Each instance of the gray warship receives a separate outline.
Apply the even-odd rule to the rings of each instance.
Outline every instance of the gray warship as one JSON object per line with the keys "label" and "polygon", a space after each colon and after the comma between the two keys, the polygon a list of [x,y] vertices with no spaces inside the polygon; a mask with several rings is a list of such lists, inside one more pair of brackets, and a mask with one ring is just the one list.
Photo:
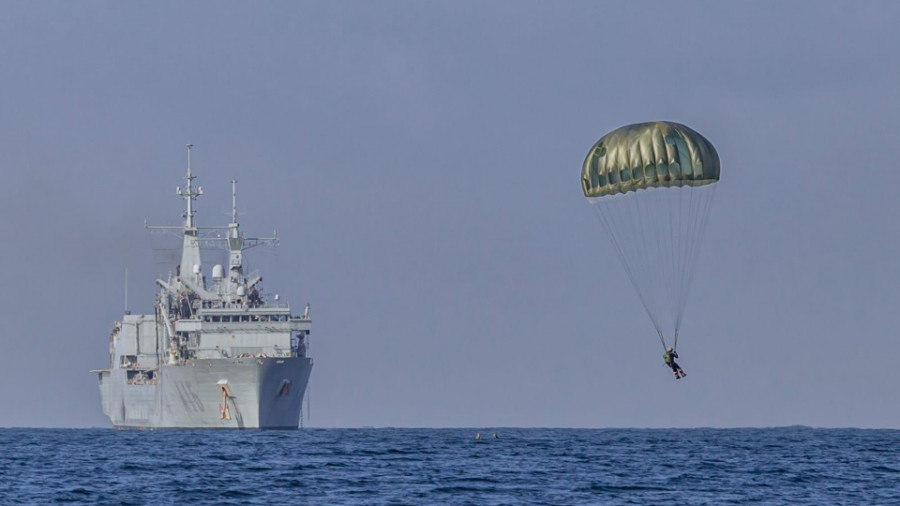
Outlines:
{"label": "gray warship", "polygon": [[[186,201],[183,226],[145,228],[179,235],[182,241],[180,262],[166,280],[156,280],[159,289],[153,314],[131,314],[127,309],[122,320],[115,322],[109,340],[109,368],[90,371],[98,375],[103,410],[115,428],[164,428],[297,429],[301,422],[301,410],[313,363],[306,351],[311,323],[308,303],[301,316],[293,316],[289,305],[281,303],[277,294],[270,301],[261,288],[262,278],[257,272],[244,273],[243,251],[256,246],[277,244],[277,237],[263,238],[244,237],[237,220],[236,181],[232,180],[232,221],[225,227],[198,227],[195,222],[194,202],[203,193],[191,171],[191,145],[188,146],[187,186],[177,188],[176,193]],[[228,266],[216,265],[211,268],[211,284],[206,278],[201,260],[201,248],[221,248],[227,250]]]}

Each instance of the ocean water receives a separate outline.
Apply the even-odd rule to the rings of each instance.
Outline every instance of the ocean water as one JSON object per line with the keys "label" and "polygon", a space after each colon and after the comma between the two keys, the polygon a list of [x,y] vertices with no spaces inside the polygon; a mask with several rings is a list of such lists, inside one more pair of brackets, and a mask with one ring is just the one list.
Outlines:
{"label": "ocean water", "polygon": [[[211,431],[169,430],[153,431],[0,429],[0,504],[42,504],[62,502],[105,504],[731,504],[900,504],[900,431],[790,427],[769,429],[452,429],[307,429],[295,431]],[[476,441],[475,432],[481,432],[485,438]]]}

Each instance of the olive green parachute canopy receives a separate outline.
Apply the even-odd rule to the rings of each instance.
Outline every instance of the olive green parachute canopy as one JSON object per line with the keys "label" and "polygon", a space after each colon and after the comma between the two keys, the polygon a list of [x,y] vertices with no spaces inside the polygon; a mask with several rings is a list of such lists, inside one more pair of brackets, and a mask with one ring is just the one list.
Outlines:
{"label": "olive green parachute canopy", "polygon": [[641,189],[667,187],[702,186],[719,181],[720,166],[718,154],[710,142],[700,134],[686,126],[672,122],[658,121],[624,126],[604,135],[589,151],[582,168],[582,186],[584,194],[587,198],[627,193]]}

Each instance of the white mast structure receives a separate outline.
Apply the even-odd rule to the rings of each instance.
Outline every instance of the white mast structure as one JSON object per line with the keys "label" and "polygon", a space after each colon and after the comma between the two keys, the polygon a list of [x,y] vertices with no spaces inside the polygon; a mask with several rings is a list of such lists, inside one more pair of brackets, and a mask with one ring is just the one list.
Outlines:
{"label": "white mast structure", "polygon": [[[271,237],[245,238],[239,229],[236,193],[237,179],[232,179],[232,221],[227,226],[199,227],[196,223],[193,203],[203,192],[202,187],[193,185],[194,176],[191,167],[191,156],[192,144],[186,144],[188,152],[188,163],[185,187],[178,186],[175,193],[184,198],[186,203],[186,211],[183,215],[184,223],[181,227],[165,226],[150,226],[145,223],[147,229],[174,233],[179,232],[182,239],[182,255],[175,281],[167,283],[157,279],[158,284],[175,296],[183,286],[206,300],[219,299],[227,303],[246,302],[246,295],[263,279],[258,275],[252,275],[247,280],[243,271],[243,250],[262,245],[270,245],[274,246],[278,244],[277,232]],[[208,291],[202,271],[200,246],[221,247],[229,251],[229,273],[227,281],[218,279],[218,273],[214,272],[213,277],[216,282],[215,291]],[[201,237],[200,230],[223,230],[227,230],[226,237]]]}
{"label": "white mast structure", "polygon": [[194,219],[193,201],[203,194],[202,187],[194,187],[192,183],[195,178],[191,170],[191,152],[192,144],[187,144],[188,158],[187,173],[185,177],[187,184],[186,188],[176,187],[176,194],[182,196],[186,202],[186,211],[184,215],[183,240],[182,254],[180,266],[180,274],[183,279],[187,279],[199,286],[205,288],[201,267],[201,259],[197,228]]}
{"label": "white mast structure", "polygon": [[234,285],[240,285],[243,283],[242,254],[244,240],[239,231],[239,225],[237,221],[236,186],[238,180],[232,179],[232,221],[229,225],[228,241],[229,259],[229,282]]}

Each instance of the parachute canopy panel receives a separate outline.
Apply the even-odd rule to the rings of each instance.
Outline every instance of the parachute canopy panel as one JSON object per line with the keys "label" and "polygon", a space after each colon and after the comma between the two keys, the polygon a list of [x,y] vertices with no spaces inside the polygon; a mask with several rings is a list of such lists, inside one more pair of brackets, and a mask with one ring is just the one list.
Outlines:
{"label": "parachute canopy panel", "polygon": [[588,198],[622,194],[641,189],[708,185],[719,181],[720,165],[718,154],[710,142],[700,134],[686,126],[672,122],[658,121],[624,126],[607,134],[594,144],[584,162],[582,170],[582,184],[584,195]]}

